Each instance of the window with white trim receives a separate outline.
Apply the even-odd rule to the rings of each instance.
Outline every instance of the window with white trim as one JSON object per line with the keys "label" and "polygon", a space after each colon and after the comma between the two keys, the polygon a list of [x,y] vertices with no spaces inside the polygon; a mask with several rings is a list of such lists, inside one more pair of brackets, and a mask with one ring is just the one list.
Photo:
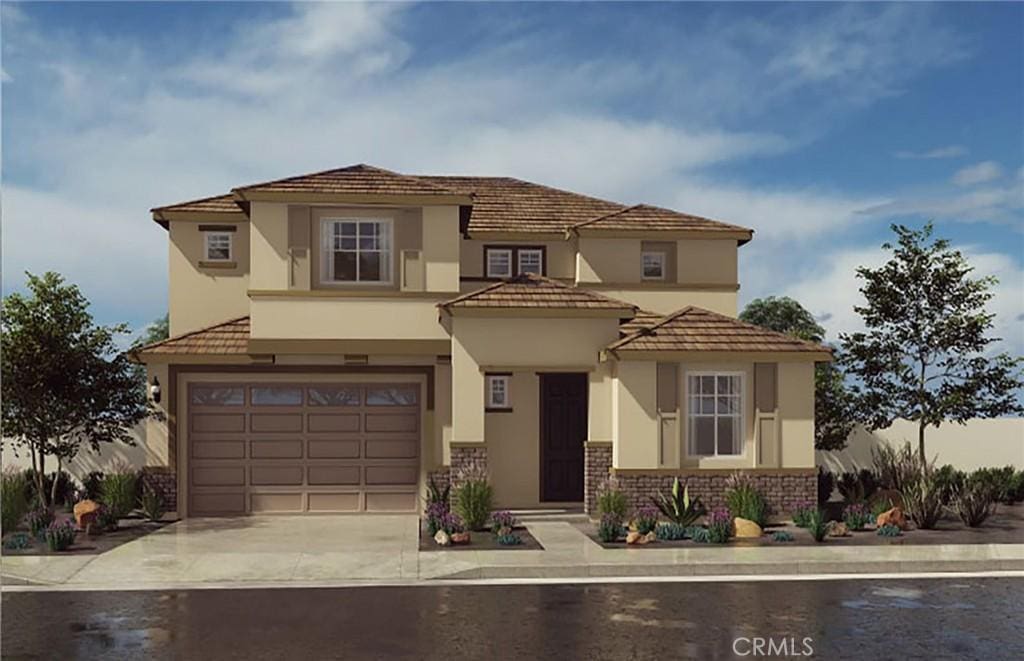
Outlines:
{"label": "window with white trim", "polygon": [[642,278],[646,280],[663,280],[665,276],[664,274],[665,264],[665,253],[657,251],[642,252]]}
{"label": "window with white trim", "polygon": [[530,273],[539,275],[543,275],[543,250],[537,249],[519,249],[517,253],[518,269],[518,274]]}
{"label": "window with white trim", "polygon": [[486,375],[486,407],[490,409],[506,409],[511,408],[509,392],[510,377],[507,375]]}
{"label": "window with white trim", "polygon": [[392,223],[390,219],[324,219],[322,226],[322,245],[321,276],[323,281],[333,283],[364,283],[387,284],[391,282],[392,248]]}
{"label": "window with white trim", "polygon": [[688,451],[691,456],[734,456],[742,454],[743,375],[739,373],[690,373],[687,378],[688,410]]}
{"label": "window with white trim", "polygon": [[230,261],[232,258],[232,233],[228,232],[205,232],[205,261]]}
{"label": "window with white trim", "polygon": [[488,249],[486,252],[487,257],[486,272],[487,277],[507,278],[512,276],[512,267],[513,251],[510,249]]}

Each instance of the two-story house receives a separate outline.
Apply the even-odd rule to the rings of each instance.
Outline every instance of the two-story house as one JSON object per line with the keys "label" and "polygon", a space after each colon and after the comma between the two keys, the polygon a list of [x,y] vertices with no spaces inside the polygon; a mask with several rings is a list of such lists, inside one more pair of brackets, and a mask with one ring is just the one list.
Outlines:
{"label": "two-story house", "polygon": [[136,353],[167,420],[148,423],[149,471],[159,476],[182,517],[257,513],[416,512],[428,479],[449,480],[470,469],[487,471],[501,507],[584,506],[590,512],[598,485],[611,476],[639,502],[680,475],[708,504],[719,501],[726,476],[740,468],[754,476],[779,510],[814,497],[814,361],[830,360],[828,349],[736,321],[738,249],[753,238],[750,229],[647,205],[628,206],[510,178],[406,175],[361,165],[235,188],[229,194],[152,209],[153,219],[169,233],[170,338]]}

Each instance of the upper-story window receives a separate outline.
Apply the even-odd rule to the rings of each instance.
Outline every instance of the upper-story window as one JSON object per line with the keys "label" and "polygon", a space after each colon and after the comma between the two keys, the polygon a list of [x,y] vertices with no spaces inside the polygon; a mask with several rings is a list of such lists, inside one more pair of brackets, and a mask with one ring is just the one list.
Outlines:
{"label": "upper-story window", "polygon": [[490,246],[485,248],[485,261],[486,277],[495,278],[505,278],[524,273],[531,273],[541,275],[545,274],[545,252],[543,248],[537,247],[509,246]]}
{"label": "upper-story window", "polygon": [[205,240],[205,261],[231,261],[232,257],[232,233],[228,232],[221,232],[210,231],[204,232]]}
{"label": "upper-story window", "polygon": [[323,219],[322,240],[323,251],[321,274],[324,282],[345,283],[368,283],[387,284],[391,282],[392,248],[392,223],[390,219]]}
{"label": "upper-story window", "polygon": [[642,278],[645,280],[665,280],[665,253],[658,251],[644,251],[642,254]]}

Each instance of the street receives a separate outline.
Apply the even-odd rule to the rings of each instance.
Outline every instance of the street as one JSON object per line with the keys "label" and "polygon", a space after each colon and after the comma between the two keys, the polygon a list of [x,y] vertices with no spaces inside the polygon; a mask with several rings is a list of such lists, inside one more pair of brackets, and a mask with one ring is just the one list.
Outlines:
{"label": "street", "polygon": [[505,585],[87,592],[5,592],[2,599],[2,657],[13,659],[544,659],[710,659],[743,656],[812,656],[816,658],[929,659],[1024,659],[1024,578],[952,578],[948,579],[765,582]]}

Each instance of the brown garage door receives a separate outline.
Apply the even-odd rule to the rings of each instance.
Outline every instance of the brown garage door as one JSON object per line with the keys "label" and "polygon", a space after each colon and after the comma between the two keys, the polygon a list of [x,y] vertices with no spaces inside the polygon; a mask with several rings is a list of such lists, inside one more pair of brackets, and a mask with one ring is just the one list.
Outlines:
{"label": "brown garage door", "polygon": [[415,384],[259,383],[193,383],[188,389],[189,516],[267,513],[366,512],[409,512],[417,510],[420,425],[419,386]]}

